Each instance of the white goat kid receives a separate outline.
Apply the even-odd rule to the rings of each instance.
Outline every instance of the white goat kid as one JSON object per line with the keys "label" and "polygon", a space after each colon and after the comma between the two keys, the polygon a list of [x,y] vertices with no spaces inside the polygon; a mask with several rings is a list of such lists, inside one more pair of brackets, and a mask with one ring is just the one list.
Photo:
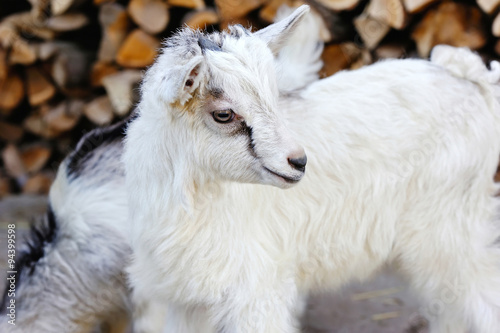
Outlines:
{"label": "white goat kid", "polygon": [[[15,296],[10,291],[10,279],[0,305],[0,332],[21,333],[40,333],[69,332],[73,333],[108,332],[116,333],[126,331],[130,312],[129,292],[124,276],[124,270],[129,258],[130,248],[128,241],[124,236],[128,214],[124,170],[121,161],[123,147],[122,140],[127,123],[123,121],[109,127],[93,130],[81,139],[75,151],[66,158],[60,166],[50,193],[49,209],[42,222],[33,229],[23,252],[17,256]],[[305,23],[315,26],[302,31],[286,41],[286,46],[277,61],[281,66],[279,90],[284,93],[296,91],[317,80],[317,72],[321,66],[320,56],[322,45],[319,39],[319,20],[310,15]],[[15,300],[16,310],[16,326],[9,323],[13,316],[8,308],[11,300]]]}
{"label": "white goat kid", "polygon": [[[436,49],[431,62],[420,60],[389,60],[354,72],[343,72],[315,83],[293,96],[279,100],[273,58],[308,9],[302,6],[286,19],[254,34],[236,26],[231,33],[206,35],[185,29],[167,41],[162,55],[146,74],[137,118],[128,129],[124,155],[132,228],[133,263],[129,270],[136,308],[135,333],[161,332],[166,308],[170,314],[167,332],[229,332],[288,333],[297,331],[298,301],[303,293],[336,288],[353,279],[365,279],[387,263],[394,262],[426,302],[423,311],[430,318],[432,332],[462,333],[471,330],[482,333],[500,332],[500,254],[495,244],[500,232],[495,214],[498,206],[493,179],[500,150],[500,110],[496,83],[500,76],[499,64],[493,63],[494,70],[488,71],[478,56],[466,50],[443,47]],[[310,158],[304,177],[305,152],[296,142],[302,144]]]}

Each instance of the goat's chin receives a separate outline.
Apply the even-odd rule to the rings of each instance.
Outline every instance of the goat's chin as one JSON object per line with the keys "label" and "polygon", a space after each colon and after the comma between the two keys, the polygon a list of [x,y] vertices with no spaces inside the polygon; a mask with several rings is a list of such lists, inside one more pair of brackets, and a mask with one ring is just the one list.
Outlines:
{"label": "goat's chin", "polygon": [[302,178],[305,172],[300,172],[292,174],[284,174],[286,173],[281,174],[265,167],[264,167],[261,174],[262,180],[261,184],[270,185],[283,189],[287,189],[292,187],[296,185]]}

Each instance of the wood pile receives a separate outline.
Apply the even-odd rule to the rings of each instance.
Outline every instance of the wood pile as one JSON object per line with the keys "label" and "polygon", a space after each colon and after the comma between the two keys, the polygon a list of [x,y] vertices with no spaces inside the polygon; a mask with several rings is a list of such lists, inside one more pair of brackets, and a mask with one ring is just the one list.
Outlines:
{"label": "wood pile", "polygon": [[[153,62],[162,39],[169,36],[178,28],[186,25],[194,28],[223,29],[235,22],[258,29],[273,21],[277,11],[282,5],[297,6],[305,2],[298,0],[17,0],[3,2],[0,18],[0,197],[10,193],[46,193],[62,158],[69,152],[79,138],[92,127],[105,125],[124,117],[130,112],[137,99],[137,87],[144,69]],[[500,48],[500,0],[471,0],[451,1],[429,0],[304,0],[322,17],[325,24],[325,40],[323,77],[344,69],[355,69],[383,58],[426,57],[434,45],[442,43],[458,46],[466,46],[479,51],[488,60],[499,56]]]}

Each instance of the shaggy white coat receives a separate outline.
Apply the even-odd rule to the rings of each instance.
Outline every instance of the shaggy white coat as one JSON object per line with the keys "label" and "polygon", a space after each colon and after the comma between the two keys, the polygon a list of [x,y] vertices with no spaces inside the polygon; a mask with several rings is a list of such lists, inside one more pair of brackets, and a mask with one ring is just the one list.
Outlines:
{"label": "shaggy white coat", "polygon": [[[121,161],[124,146],[118,137],[107,138],[106,132],[110,132],[116,125],[103,129],[96,129],[82,138],[74,151],[60,166],[50,192],[49,202],[54,213],[57,227],[55,241],[42,244],[44,255],[33,267],[24,267],[16,287],[16,326],[8,324],[9,317],[2,313],[0,317],[0,332],[19,333],[46,333],[63,332],[80,333],[101,332],[116,333],[131,332],[127,328],[130,318],[130,297],[124,274],[124,270],[130,256],[130,246],[126,237],[128,212],[124,173]],[[310,29],[303,29],[286,40],[275,65],[280,67],[280,81],[278,87],[282,93],[292,93],[318,79],[318,72],[322,65],[320,57],[323,44],[319,39],[319,18],[311,15],[305,20]],[[76,160],[78,172],[72,174],[70,164]],[[19,249],[23,239],[17,239]]]}
{"label": "shaggy white coat", "polygon": [[[169,310],[166,332],[297,333],[300,294],[338,288],[350,280],[365,280],[387,263],[394,263],[423,299],[425,312],[434,333],[500,332],[500,256],[498,248],[499,225],[493,178],[500,150],[499,66],[495,61],[490,72],[476,55],[467,50],[442,46],[435,49],[431,60],[388,60],[356,71],[341,72],[287,98],[279,99],[273,56],[307,10],[302,7],[287,19],[256,34],[241,32],[230,35],[202,36],[221,46],[221,51],[200,50],[198,33],[185,30],[171,40],[144,80],[138,117],[128,130],[124,157],[132,226],[133,263],[129,270],[136,306],[136,333],[161,332],[165,309]],[[303,146],[309,159],[303,179],[293,187],[285,178],[299,180],[303,175],[288,164],[287,158],[300,152]],[[230,108],[239,116],[230,124],[215,123],[210,112]],[[252,129],[249,135],[237,131],[243,122]],[[215,87],[224,93],[215,98],[208,92]]]}
{"label": "shaggy white coat", "polygon": [[[23,267],[16,283],[15,297],[16,311],[15,326],[8,323],[9,317],[2,313],[0,317],[0,332],[11,333],[50,333],[61,332],[81,333],[100,332],[123,333],[128,325],[131,311],[129,292],[124,271],[130,256],[131,251],[125,235],[127,208],[127,198],[125,194],[123,168],[120,162],[122,151],[122,144],[116,141],[109,144],[103,144],[87,156],[85,169],[77,178],[68,176],[68,158],[62,163],[50,191],[49,201],[55,216],[56,226],[56,235],[53,241],[41,244],[43,255],[39,260],[28,267]],[[18,252],[17,261],[19,261],[22,238],[18,237],[16,241]],[[81,143],[88,143],[83,138]]]}

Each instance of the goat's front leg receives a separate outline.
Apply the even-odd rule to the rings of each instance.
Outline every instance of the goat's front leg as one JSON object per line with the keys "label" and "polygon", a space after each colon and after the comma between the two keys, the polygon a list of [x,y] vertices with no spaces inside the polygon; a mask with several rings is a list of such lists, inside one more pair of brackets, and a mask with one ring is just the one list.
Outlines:
{"label": "goat's front leg", "polygon": [[292,333],[299,332],[300,328],[299,320],[301,308],[297,293],[296,288],[282,288],[273,290],[267,289],[259,291],[258,295],[239,295],[243,297],[233,297],[227,302],[220,306],[212,307],[211,315],[216,318],[222,318],[218,321],[220,332],[227,333]]}

